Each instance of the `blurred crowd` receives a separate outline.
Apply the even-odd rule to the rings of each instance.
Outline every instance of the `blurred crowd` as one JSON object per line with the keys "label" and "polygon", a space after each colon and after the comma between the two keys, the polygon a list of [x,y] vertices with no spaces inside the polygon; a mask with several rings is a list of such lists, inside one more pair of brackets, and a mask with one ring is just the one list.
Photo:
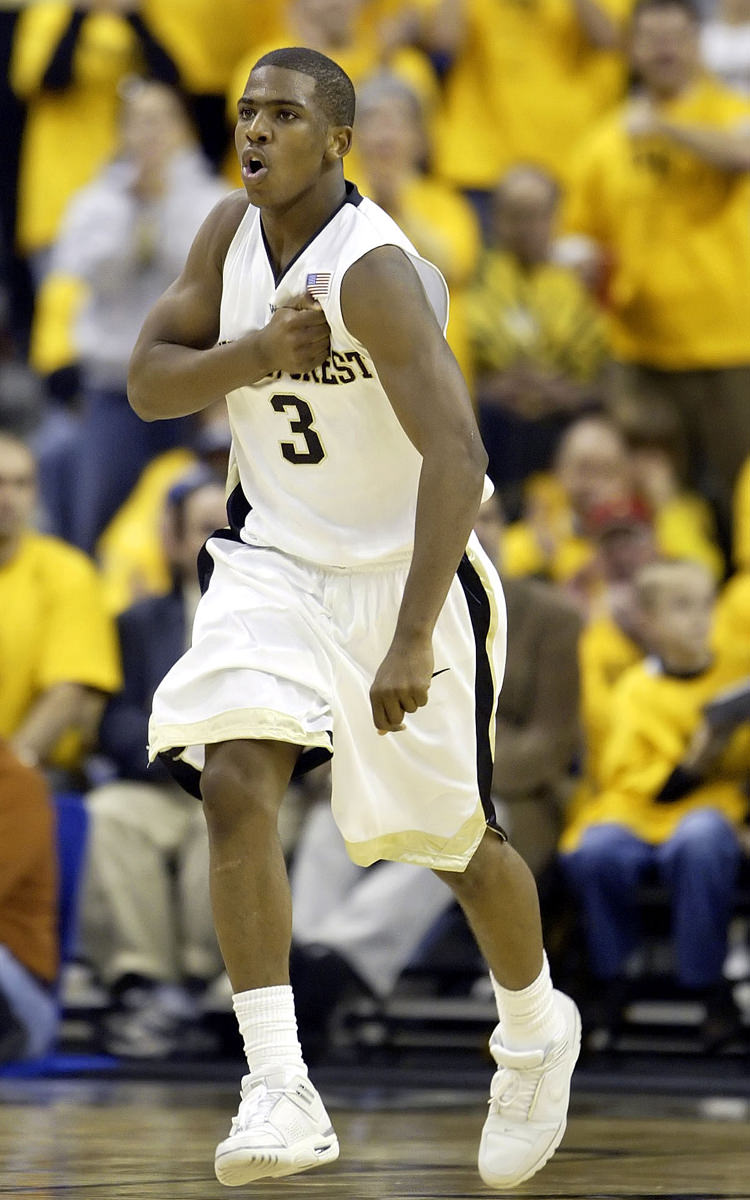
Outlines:
{"label": "blurred crowd", "polygon": [[[206,1048],[197,1015],[223,970],[210,919],[205,828],[200,807],[145,757],[146,729],[153,688],[187,645],[198,594],[195,557],[208,534],[225,523],[224,482],[231,437],[223,401],[195,417],[146,425],[131,412],[125,395],[128,358],[145,313],[177,274],[204,216],[239,180],[232,136],[236,105],[254,61],[275,45],[308,45],[334,58],[353,77],[359,100],[348,177],[387,211],[448,280],[452,300],[448,337],[474,398],[496,491],[476,529],[507,587],[509,659],[498,715],[494,789],[499,818],[536,874],[553,946],[560,911],[574,912],[588,1028],[615,1037],[638,967],[640,885],[658,878],[671,904],[671,967],[678,992],[702,1004],[704,1047],[718,1049],[742,1032],[734,985],[750,965],[735,894],[747,855],[750,753],[750,0],[220,0],[6,0],[0,7],[2,116],[0,147],[0,829],[0,1063],[39,1056],[55,1044],[62,956],[83,962],[107,996],[99,1037],[109,1052],[147,1059]],[[325,1053],[337,999],[353,990],[382,1001],[451,913],[450,894],[429,872],[393,862],[364,870],[349,863],[328,810],[325,770],[292,792],[283,819],[295,904],[292,975],[308,1059]],[[78,796],[88,825],[73,947],[60,944],[61,802]]]}

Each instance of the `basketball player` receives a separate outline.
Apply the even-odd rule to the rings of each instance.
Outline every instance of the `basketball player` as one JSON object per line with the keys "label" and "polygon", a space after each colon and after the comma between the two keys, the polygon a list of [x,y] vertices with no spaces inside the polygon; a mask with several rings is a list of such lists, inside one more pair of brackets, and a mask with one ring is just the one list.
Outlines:
{"label": "basketball player", "polygon": [[531,1176],[552,1155],[565,1129],[570,1079],[581,1035],[573,1001],[553,990],[544,953],[534,879],[495,823],[489,801],[493,717],[504,658],[504,608],[498,579],[471,532],[485,487],[485,459],[464,381],[442,335],[448,310],[446,285],[386,214],[344,180],[342,160],[350,148],[355,105],[351,81],[335,63],[310,49],[288,48],[268,53],[254,66],[239,105],[236,138],[245,189],[219,203],[198,234],[182,274],[151,311],[132,355],[130,403],[145,420],[185,416],[227,394],[233,437],[227,528],[209,539],[200,561],[205,591],[196,616],[192,647],[167,675],[154,696],[149,753],[171,759],[176,775],[203,800],[210,838],[212,905],[248,1063],[238,1114],[216,1153],[216,1177],[229,1186],[296,1173],[338,1157],[337,1137],[301,1056],[288,969],[291,906],[276,829],[278,809],[291,776],[333,756],[333,811],[353,860],[365,865],[383,857],[431,866],[448,883],[461,903],[491,970],[501,1020],[490,1041],[498,1065],[479,1153],[479,1170],[490,1187],[512,1187]]}

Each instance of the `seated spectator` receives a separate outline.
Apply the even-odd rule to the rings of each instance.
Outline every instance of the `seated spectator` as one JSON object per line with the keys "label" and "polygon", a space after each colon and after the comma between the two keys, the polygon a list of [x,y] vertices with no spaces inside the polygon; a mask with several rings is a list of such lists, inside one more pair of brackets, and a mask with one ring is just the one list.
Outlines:
{"label": "seated spectator", "polygon": [[563,428],[584,408],[597,405],[606,352],[602,320],[595,303],[575,272],[554,262],[551,254],[560,190],[551,175],[536,167],[514,166],[503,176],[493,195],[491,241],[480,260],[477,277],[468,297],[468,320],[481,430],[489,458],[489,474],[500,488],[519,483],[532,473],[549,468]]}
{"label": "seated spectator", "polygon": [[[292,977],[298,1001],[298,1021],[306,1053],[318,1057],[325,1051],[334,1008],[346,991],[360,991],[382,1000],[390,994],[418,948],[453,904],[450,893],[434,874],[408,864],[385,862],[363,869],[351,863],[333,821],[327,794],[322,795],[302,828],[292,861],[293,925]],[[578,747],[578,690],[577,645],[580,621],[575,609],[551,587],[530,580],[509,580],[506,593],[509,635],[506,671],[498,705],[492,793],[500,822],[541,883],[555,853],[570,781],[570,769]],[[503,520],[496,499],[484,504],[476,531],[487,554],[496,562]]]}
{"label": "seated spectator", "polygon": [[389,214],[412,241],[418,252],[439,267],[452,294],[447,339],[467,378],[471,378],[471,359],[468,348],[465,315],[465,292],[476,266],[480,245],[479,227],[471,205],[457,192],[428,173],[430,153],[423,107],[416,91],[395,75],[381,74],[364,83],[357,95],[357,155],[350,172],[361,192],[371,198]]}
{"label": "seated spectator", "polygon": [[80,783],[85,753],[94,743],[107,696],[118,690],[121,680],[115,629],[104,608],[101,582],[92,562],[80,551],[50,536],[39,534],[30,526],[37,502],[34,458],[25,444],[5,434],[0,435],[0,661],[3,665],[3,687],[0,693],[0,734],[24,763],[46,770],[56,785],[70,787]]}
{"label": "seated spectator", "polygon": [[20,761],[5,742],[0,742],[0,961],[0,1064],[38,1058],[51,1048],[57,1032],[58,1010],[53,988],[58,972],[59,946],[57,915],[57,858],[54,817],[43,775]]}
{"label": "seated spectator", "polygon": [[176,484],[168,495],[164,527],[165,552],[172,571],[172,589],[168,594],[141,600],[118,618],[124,673],[124,689],[110,701],[101,724],[100,750],[112,763],[116,776],[86,796],[90,818],[87,869],[81,909],[80,951],[112,999],[101,1033],[105,1048],[116,1055],[158,1059],[178,1050],[184,1053],[197,1048],[198,1000],[203,989],[221,971],[221,960],[213,929],[209,892],[207,831],[201,805],[175,784],[161,764],[146,765],[147,727],[154,687],[187,647],[199,593],[195,558],[207,537],[225,523],[224,490],[209,470],[199,468]]}
{"label": "seated spectator", "polygon": [[[591,515],[612,505],[626,508],[639,504],[645,519],[652,521],[658,552],[668,558],[682,557],[709,564],[716,579],[722,576],[722,559],[716,543],[711,540],[711,512],[697,494],[678,490],[670,457],[653,445],[658,436],[639,428],[636,439],[641,445],[646,438],[649,449],[633,454],[617,424],[608,417],[593,415],[577,419],[561,437],[552,476],[532,476],[525,485],[525,510],[520,520],[509,525],[505,533],[503,555],[507,576],[536,575],[561,584],[586,612],[595,606],[604,586],[595,549],[596,518]],[[656,507],[650,510],[649,499]]]}
{"label": "seated spectator", "polygon": [[127,402],[126,387],[128,359],[146,313],[179,273],[201,222],[227,189],[212,174],[199,151],[180,96],[165,85],[139,81],[126,90],[122,108],[120,155],[95,181],[76,195],[66,214],[40,301],[34,334],[36,363],[43,367],[57,300],[68,297],[71,284],[81,289],[81,306],[71,328],[71,356],[80,364],[82,379],[81,411],[63,442],[39,451],[47,480],[52,477],[53,464],[57,466],[56,486],[44,490],[50,529],[92,554],[102,530],[134,486],[142,469],[156,454],[187,441],[194,423],[189,418],[146,424],[135,415]]}
{"label": "seated spectator", "polygon": [[592,415],[579,418],[563,434],[557,449],[552,477],[532,476],[525,484],[525,511],[520,521],[509,524],[504,534],[502,554],[505,572],[507,576],[533,575],[565,585],[593,561],[594,547],[586,532],[586,523],[591,512],[600,506],[627,501],[632,497],[632,481],[627,450],[623,438],[612,422],[603,416]]}
{"label": "seated spectator", "polygon": [[626,997],[629,962],[639,943],[637,912],[639,885],[647,871],[655,871],[670,892],[676,977],[683,994],[704,1004],[703,1041],[712,1050],[737,1035],[740,1025],[731,990],[723,976],[736,879],[742,852],[738,831],[747,811],[747,782],[750,769],[750,724],[715,728],[704,715],[705,705],[740,677],[736,661],[713,655],[710,644],[715,588],[709,573],[698,564],[674,562],[647,565],[636,578],[644,631],[653,656],[626,671],[613,691],[610,731],[602,754],[599,795],[569,823],[562,840],[562,868],[579,903],[598,1000],[588,1026],[601,1025],[609,1035],[616,1029]]}

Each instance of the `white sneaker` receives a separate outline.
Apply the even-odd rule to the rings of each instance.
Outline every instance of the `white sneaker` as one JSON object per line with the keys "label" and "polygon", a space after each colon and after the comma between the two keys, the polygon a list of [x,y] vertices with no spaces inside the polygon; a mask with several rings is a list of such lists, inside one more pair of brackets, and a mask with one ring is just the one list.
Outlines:
{"label": "white sneaker", "polygon": [[228,1137],[217,1146],[215,1157],[216,1178],[225,1186],[238,1186],[263,1178],[277,1178],[299,1172],[338,1159],[339,1145],[330,1120],[318,1093],[305,1074],[294,1068],[282,1068],[263,1077],[245,1076],[242,1081],[240,1105]]}
{"label": "white sneaker", "polygon": [[566,994],[555,991],[555,1000],[564,1025],[563,1033],[544,1050],[510,1051],[502,1045],[499,1025],[491,1035],[490,1050],[498,1066],[491,1085],[490,1110],[482,1132],[478,1161],[480,1175],[487,1186],[499,1189],[515,1187],[530,1178],[551,1158],[562,1139],[566,1127],[571,1077],[580,1050],[581,1024],[578,1008]]}

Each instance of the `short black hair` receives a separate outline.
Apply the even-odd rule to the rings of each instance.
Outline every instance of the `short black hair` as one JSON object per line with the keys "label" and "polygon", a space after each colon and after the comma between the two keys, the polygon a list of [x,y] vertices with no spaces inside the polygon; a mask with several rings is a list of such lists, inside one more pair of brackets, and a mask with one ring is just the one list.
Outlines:
{"label": "short black hair", "polygon": [[631,28],[640,16],[646,12],[677,8],[683,11],[686,16],[696,25],[700,25],[701,21],[700,13],[694,0],[636,0],[630,18]]}
{"label": "short black hair", "polygon": [[303,73],[313,78],[316,84],[316,95],[330,123],[334,125],[353,126],[355,115],[355,91],[351,80],[344,70],[333,60],[317,51],[304,47],[286,47],[271,51],[264,55],[254,64],[251,74],[260,67],[271,66]]}

